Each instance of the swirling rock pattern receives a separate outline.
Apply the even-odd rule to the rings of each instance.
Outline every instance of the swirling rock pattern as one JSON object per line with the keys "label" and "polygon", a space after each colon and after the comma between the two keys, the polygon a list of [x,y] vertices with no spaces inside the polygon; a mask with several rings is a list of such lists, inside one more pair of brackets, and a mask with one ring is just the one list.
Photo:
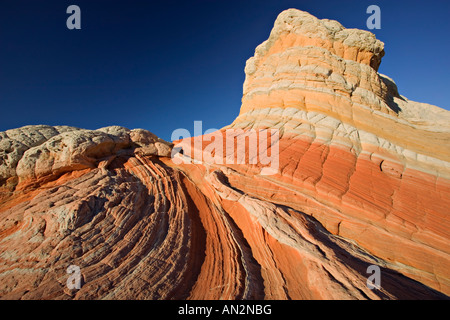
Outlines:
{"label": "swirling rock pattern", "polygon": [[[262,164],[230,164],[198,158],[211,143],[207,136],[178,143],[185,146],[193,144],[192,152],[172,157],[173,145],[144,130],[132,130],[115,126],[90,131],[71,127],[29,126],[0,133],[0,299],[400,299],[445,299],[450,292],[450,220],[447,213],[450,203],[450,154],[446,144],[450,139],[450,112],[433,106],[413,102],[400,95],[393,81],[377,72],[385,46],[369,32],[346,29],[336,21],[320,20],[304,12],[292,9],[281,13],[268,40],[256,49],[255,56],[248,61],[241,112],[234,123],[213,135],[224,142],[226,129],[241,129],[244,136],[249,129],[279,129],[279,168],[274,175],[261,174]],[[367,285],[367,269],[372,264],[381,268],[381,288],[371,290]],[[72,264],[81,269],[81,289],[69,289],[67,269]],[[226,158],[226,153],[215,153],[215,157]],[[198,161],[174,161],[176,157]]]}

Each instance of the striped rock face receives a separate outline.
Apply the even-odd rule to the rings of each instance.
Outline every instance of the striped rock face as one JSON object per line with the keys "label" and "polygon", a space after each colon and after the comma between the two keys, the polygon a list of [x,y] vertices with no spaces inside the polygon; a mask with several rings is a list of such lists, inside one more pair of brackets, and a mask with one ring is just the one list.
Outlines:
{"label": "striped rock face", "polygon": [[[0,299],[400,299],[447,298],[450,294],[450,162],[450,112],[427,104],[413,102],[400,95],[393,80],[376,72],[384,54],[383,44],[369,32],[345,29],[336,21],[320,20],[304,12],[291,9],[280,14],[268,40],[259,46],[247,63],[241,112],[230,126],[204,136],[168,143],[146,131],[114,127],[86,130],[70,127],[29,126],[0,133]],[[373,289],[367,284],[372,264],[380,268],[380,287]],[[69,282],[77,273],[69,275],[68,270],[79,270],[79,288]]]}
{"label": "striped rock face", "polygon": [[[311,214],[331,232],[355,241],[373,254],[390,263],[394,269],[443,292],[450,293],[449,273],[450,205],[450,112],[431,105],[410,101],[398,93],[395,83],[387,77],[376,72],[384,52],[382,44],[370,32],[344,29],[337,21],[320,20],[304,12],[289,9],[279,16],[268,40],[256,49],[255,56],[247,61],[241,112],[230,128],[279,128],[281,134],[280,147],[280,172],[266,184],[275,189],[271,199]],[[311,198],[320,203],[320,209],[306,200]],[[253,184],[247,180],[242,186],[246,190]],[[292,189],[298,196],[292,198]]]}
{"label": "striped rock face", "polygon": [[[227,173],[230,185],[246,194],[304,212],[318,220],[330,233],[353,241],[375,256],[382,259],[389,267],[442,292],[450,294],[450,245],[450,179],[450,112],[428,104],[413,102],[400,95],[393,80],[377,72],[384,53],[384,45],[370,32],[345,28],[336,21],[320,20],[305,12],[292,9],[279,14],[269,39],[256,48],[254,56],[247,61],[241,112],[236,120],[220,132],[202,137],[204,151],[214,135],[225,142],[227,134],[243,130],[242,137],[250,137],[252,132],[277,129],[279,134],[276,151],[279,155],[278,172],[272,175],[261,174],[261,164],[253,165],[225,165],[231,153],[223,151],[224,165],[234,170]],[[200,161],[194,140],[180,145],[190,145],[193,157]],[[248,138],[245,157],[251,160]],[[213,158],[206,152],[202,160]]]}
{"label": "striped rock face", "polygon": [[[443,292],[450,293],[449,273],[450,205],[450,112],[431,105],[410,101],[398,93],[395,83],[387,77],[376,72],[384,52],[382,44],[370,32],[344,29],[337,21],[321,20],[299,10],[287,10],[278,17],[269,39],[256,49],[255,56],[248,60],[241,112],[230,128],[279,128],[282,135],[280,142],[280,173],[267,184],[274,187],[273,199],[311,214],[331,232],[355,241],[375,255],[390,263],[394,269]],[[309,197],[321,203],[321,208],[308,203]],[[294,198],[289,190],[294,190],[299,196]]]}

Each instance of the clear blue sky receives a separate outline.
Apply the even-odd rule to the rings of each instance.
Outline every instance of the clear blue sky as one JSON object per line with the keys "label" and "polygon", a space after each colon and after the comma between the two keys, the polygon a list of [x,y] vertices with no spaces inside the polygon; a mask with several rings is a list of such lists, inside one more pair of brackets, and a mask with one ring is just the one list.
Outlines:
{"label": "clear blue sky", "polygon": [[[305,10],[318,17],[339,20],[345,27],[366,29],[366,8],[371,4],[379,5],[382,11],[382,29],[374,32],[385,44],[386,53],[379,71],[395,79],[401,94],[412,100],[434,104],[449,110],[450,40],[450,1],[389,1],[339,0],[321,1],[255,0],[151,1],[63,0],[45,1],[1,0],[0,5],[0,131],[31,124],[68,125],[91,129],[112,125],[120,125],[130,128],[144,128],[168,140],[175,128],[185,128],[193,132],[193,120],[202,120],[204,129],[222,127],[232,122],[239,113],[246,60],[253,55],[256,46],[267,39],[276,17],[283,9],[294,8]],[[66,7],[76,3],[81,9],[81,30],[67,30],[66,25]]]}

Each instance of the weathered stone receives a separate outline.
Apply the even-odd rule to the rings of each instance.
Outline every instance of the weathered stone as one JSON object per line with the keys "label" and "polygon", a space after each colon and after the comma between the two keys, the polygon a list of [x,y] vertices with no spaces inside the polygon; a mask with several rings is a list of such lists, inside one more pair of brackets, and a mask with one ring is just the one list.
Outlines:
{"label": "weathered stone", "polygon": [[[400,95],[393,80],[377,72],[385,46],[370,32],[346,29],[336,21],[320,20],[305,12],[292,9],[280,14],[268,40],[258,47],[247,63],[241,113],[231,125],[211,135],[224,142],[226,129],[242,129],[243,136],[251,129],[277,128],[280,132],[278,173],[263,176],[263,164],[215,162],[223,153],[207,159],[197,159],[212,143],[208,135],[198,146],[194,139],[183,141],[183,154],[179,158],[197,160],[192,163],[177,163],[170,158],[173,145],[142,129],[131,130],[116,126],[93,130],[65,127],[31,126],[0,132],[0,298],[7,299],[400,299],[448,298],[450,291],[450,220],[448,214],[450,203],[450,112],[430,105],[413,102]],[[80,266],[82,281],[81,290],[70,290],[66,285],[69,265]],[[367,285],[369,265],[381,267],[381,288],[372,291]]]}

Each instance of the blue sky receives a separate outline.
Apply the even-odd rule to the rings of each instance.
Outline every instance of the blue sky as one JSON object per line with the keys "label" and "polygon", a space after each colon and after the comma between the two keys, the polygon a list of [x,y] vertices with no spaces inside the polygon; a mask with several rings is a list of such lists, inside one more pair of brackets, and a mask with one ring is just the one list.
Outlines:
{"label": "blue sky", "polygon": [[[379,71],[395,79],[401,94],[412,100],[434,104],[450,110],[449,63],[450,1],[391,1],[335,0],[331,1],[245,0],[161,1],[125,0],[63,0],[45,1],[1,0],[0,5],[0,131],[31,124],[68,125],[91,129],[112,125],[120,125],[130,128],[144,128],[169,141],[174,128],[185,128],[192,132],[194,120],[203,120],[203,129],[222,127],[232,122],[239,113],[246,60],[252,56],[257,45],[267,39],[276,17],[284,9],[295,8],[307,11],[318,17],[339,20],[345,27],[366,29],[366,8],[372,4],[380,5],[382,29],[373,31],[384,44],[386,53]],[[67,30],[66,25],[66,7],[76,3],[81,9],[81,30]]]}

